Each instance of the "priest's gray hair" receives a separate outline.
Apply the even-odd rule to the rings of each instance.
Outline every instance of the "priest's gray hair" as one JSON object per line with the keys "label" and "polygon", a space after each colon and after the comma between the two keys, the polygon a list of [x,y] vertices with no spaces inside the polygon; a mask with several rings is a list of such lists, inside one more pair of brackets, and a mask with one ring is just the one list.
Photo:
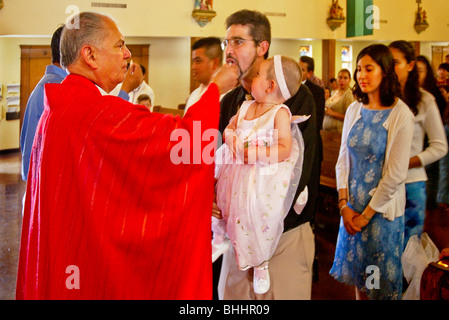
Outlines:
{"label": "priest's gray hair", "polygon": [[81,49],[85,45],[101,46],[108,33],[106,27],[105,22],[108,18],[114,21],[111,16],[95,12],[80,12],[82,13],[77,13],[69,17],[66,22],[64,30],[61,36],[60,50],[61,54],[61,63],[62,67],[66,68],[75,62],[79,58]]}

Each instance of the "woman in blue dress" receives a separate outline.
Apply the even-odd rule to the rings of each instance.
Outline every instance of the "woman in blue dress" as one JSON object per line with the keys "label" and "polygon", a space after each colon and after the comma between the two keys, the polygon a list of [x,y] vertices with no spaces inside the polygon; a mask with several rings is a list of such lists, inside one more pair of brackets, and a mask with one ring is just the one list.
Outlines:
{"label": "woman in blue dress", "polygon": [[401,94],[398,79],[395,73],[393,57],[387,46],[377,44],[364,48],[357,57],[357,68],[354,78],[356,82],[354,91],[357,101],[350,105],[345,115],[340,152],[336,167],[336,173],[340,212],[342,216],[337,242],[334,263],[330,273],[337,280],[356,287],[356,299],[400,299],[402,290],[402,274],[401,257],[403,246],[404,226],[405,190],[404,182],[407,174],[411,143],[413,134],[413,115],[406,104],[399,98]]}

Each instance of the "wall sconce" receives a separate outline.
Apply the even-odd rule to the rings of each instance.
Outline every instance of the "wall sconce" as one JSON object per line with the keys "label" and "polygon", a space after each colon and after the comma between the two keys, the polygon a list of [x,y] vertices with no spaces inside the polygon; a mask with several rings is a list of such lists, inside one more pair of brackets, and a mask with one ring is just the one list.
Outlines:
{"label": "wall sconce", "polygon": [[213,20],[212,19],[216,16],[216,11],[213,11],[212,4],[212,0],[195,0],[195,4],[194,9],[192,12],[192,16],[198,24],[202,27]]}

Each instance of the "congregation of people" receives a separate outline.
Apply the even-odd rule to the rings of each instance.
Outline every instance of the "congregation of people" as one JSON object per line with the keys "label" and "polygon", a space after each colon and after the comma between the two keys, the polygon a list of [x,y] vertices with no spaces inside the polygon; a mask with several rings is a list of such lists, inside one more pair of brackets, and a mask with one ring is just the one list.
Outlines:
{"label": "congregation of people", "polygon": [[[118,25],[111,16],[90,12],[77,13],[78,29],[59,27],[52,37],[52,63],[28,99],[21,136],[22,178],[28,182],[24,198],[22,233],[16,293],[18,299],[212,299],[214,290],[222,300],[310,300],[312,296],[313,268],[316,253],[314,229],[324,148],[321,131],[334,132],[342,139],[335,167],[337,203],[341,217],[331,275],[335,280],[353,287],[356,299],[400,299],[407,288],[404,278],[401,257],[411,237],[423,235],[427,210],[439,208],[441,214],[449,214],[449,63],[442,63],[435,74],[426,56],[416,55],[414,46],[403,40],[367,46],[357,56],[355,70],[341,69],[327,84],[314,73],[316,63],[312,57],[270,56],[271,26],[266,14],[244,8],[227,17],[224,42],[215,36],[199,39],[191,47],[191,77],[200,84],[186,99],[183,117],[153,112],[155,93],[144,80],[145,68],[133,62]],[[180,152],[176,133],[183,131],[210,137],[209,141],[190,142]],[[378,266],[381,284],[374,288],[366,284],[368,266]],[[75,266],[80,276],[66,272],[70,266]],[[212,153],[216,159],[211,164],[204,155]],[[441,248],[441,258],[449,255],[449,249]]]}

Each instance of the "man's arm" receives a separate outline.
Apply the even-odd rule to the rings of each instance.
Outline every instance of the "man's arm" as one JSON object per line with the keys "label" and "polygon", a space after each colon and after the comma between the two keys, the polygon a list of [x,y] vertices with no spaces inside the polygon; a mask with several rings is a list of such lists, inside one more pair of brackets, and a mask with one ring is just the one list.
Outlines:
{"label": "man's arm", "polygon": [[141,69],[140,65],[136,64],[132,63],[134,64],[131,64],[126,74],[119,93],[118,96],[126,101],[130,100],[129,99],[129,93],[139,86],[142,83],[143,79],[142,69]]}

